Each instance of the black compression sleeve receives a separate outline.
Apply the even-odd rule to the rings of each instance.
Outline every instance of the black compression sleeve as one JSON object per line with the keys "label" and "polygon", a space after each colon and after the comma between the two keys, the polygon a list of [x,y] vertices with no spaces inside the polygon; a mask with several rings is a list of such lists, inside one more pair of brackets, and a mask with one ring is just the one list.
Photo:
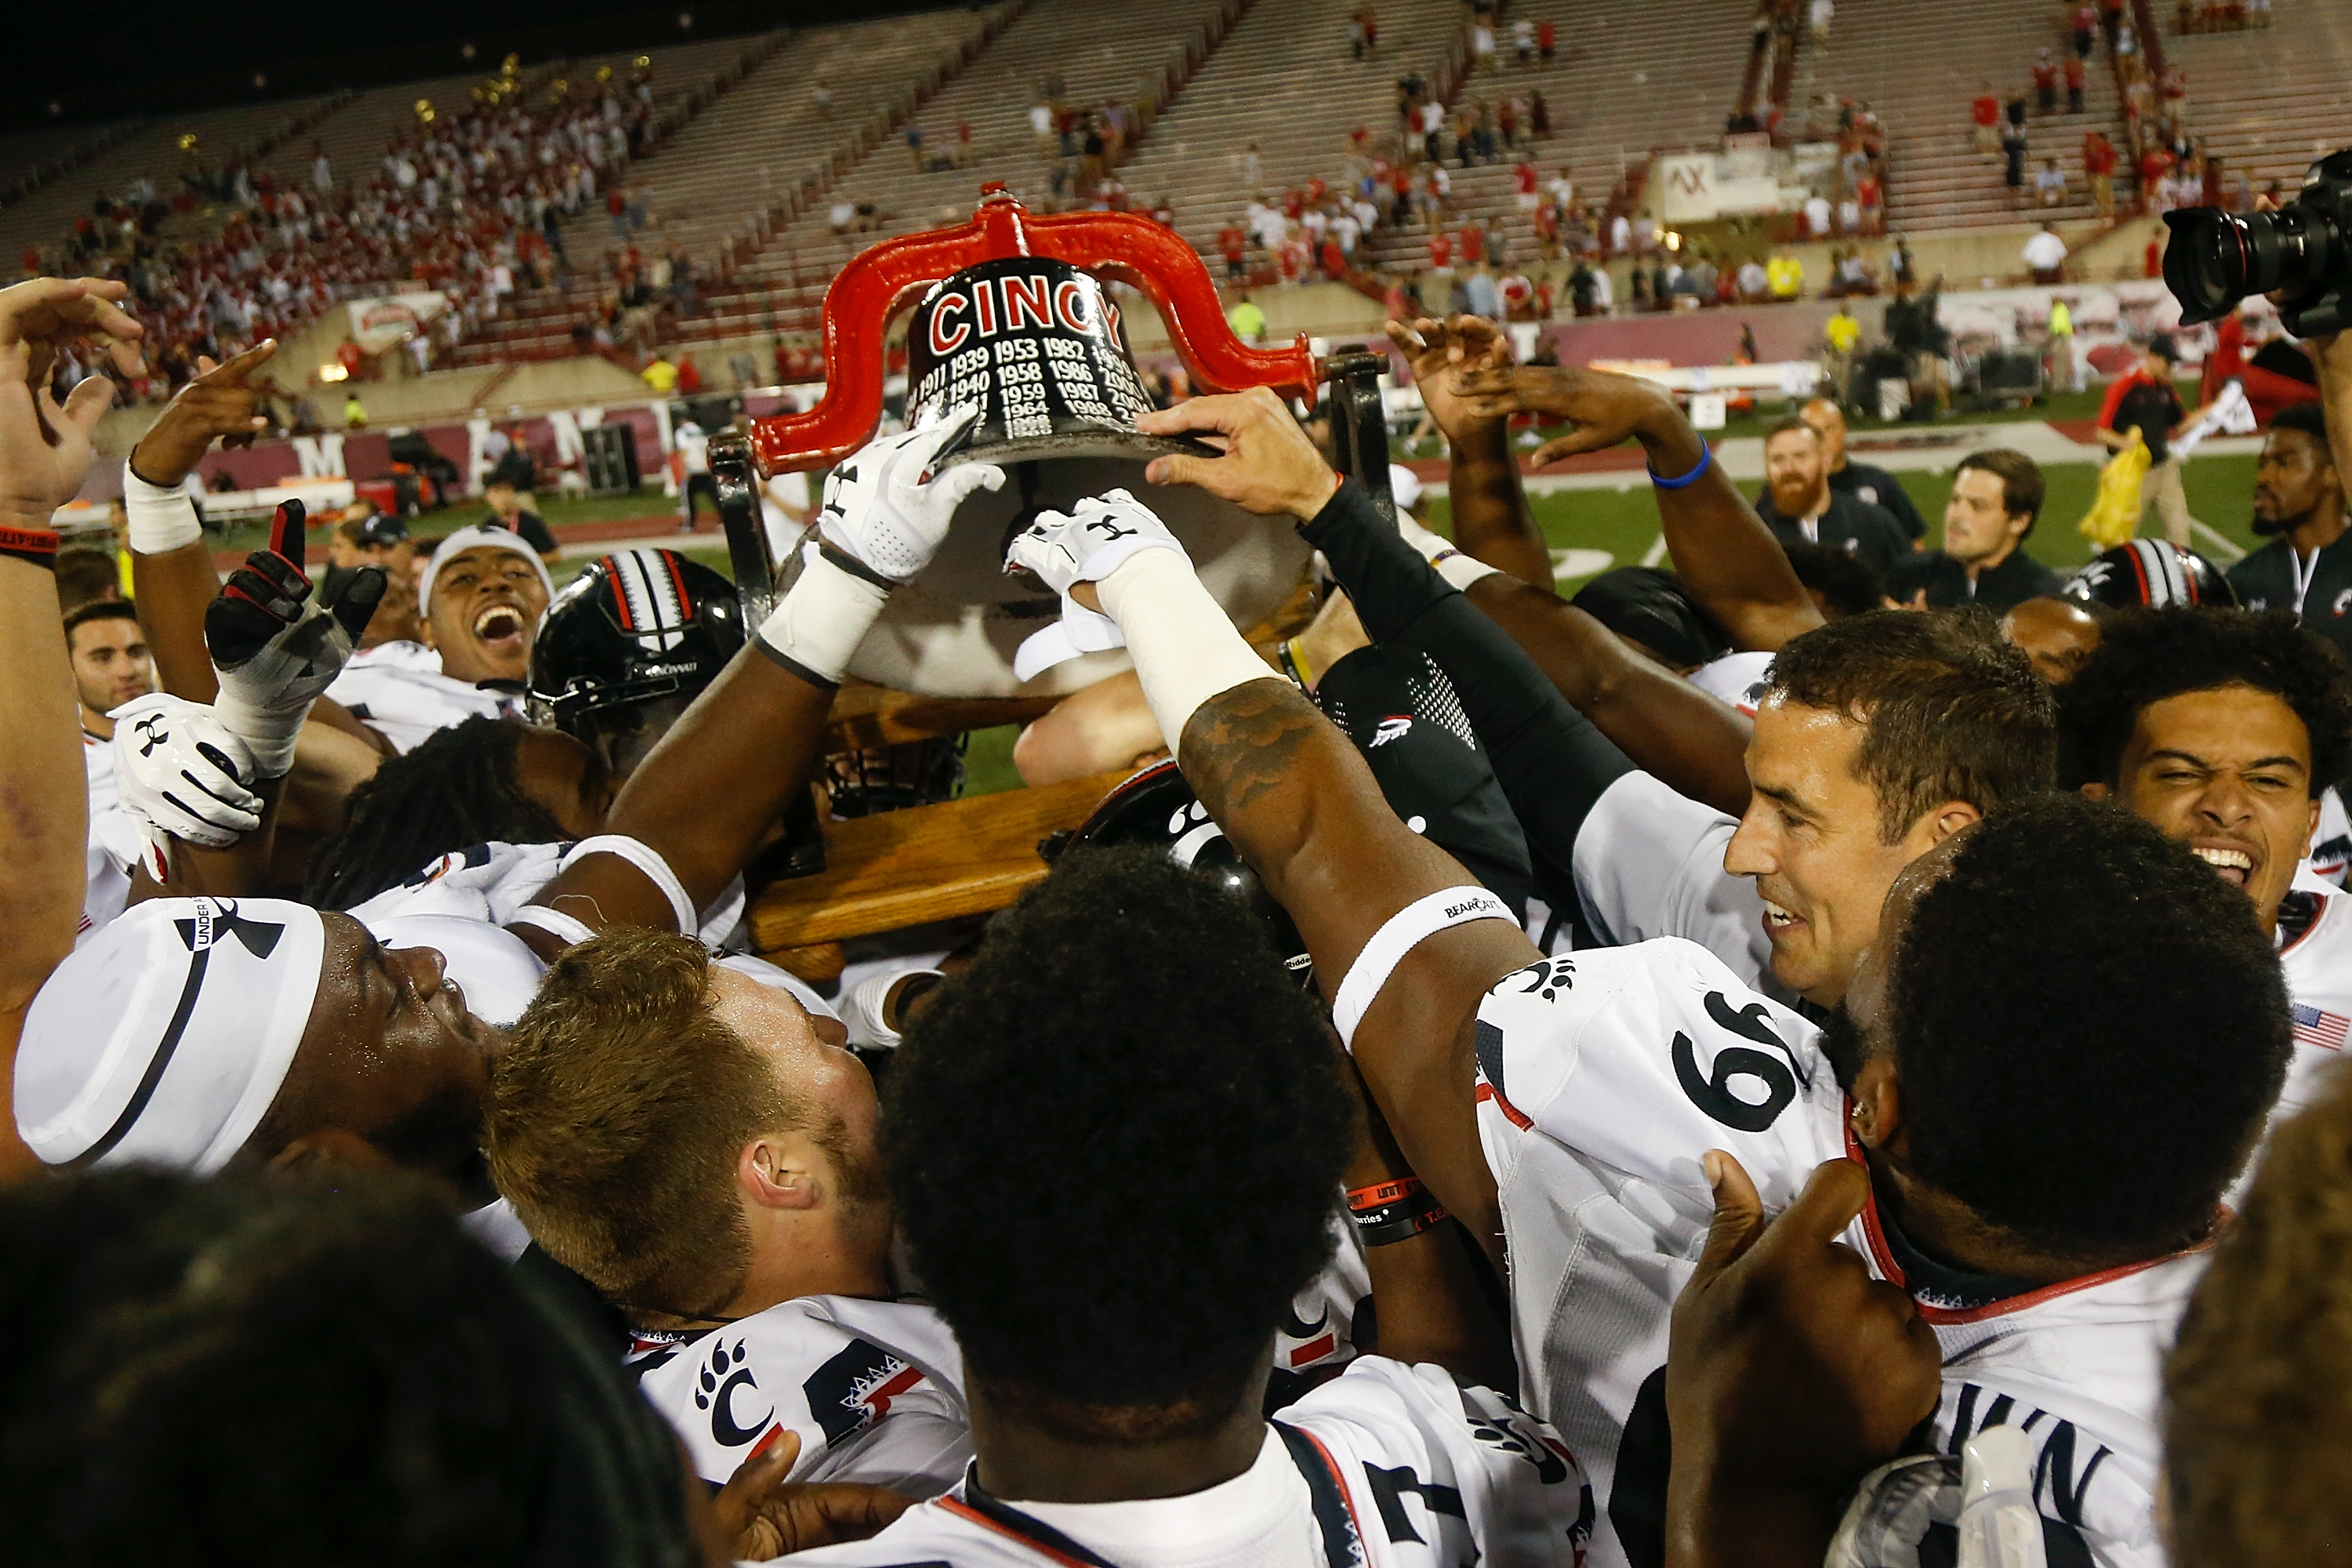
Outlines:
{"label": "black compression sleeve", "polygon": [[1558,689],[1511,637],[1450,584],[1380,515],[1360,486],[1348,480],[1302,531],[1325,554],[1368,633],[1377,641],[1423,650],[1447,674],[1534,853],[1559,867],[1569,866],[1576,834],[1601,795],[1634,765],[1561,697]]}

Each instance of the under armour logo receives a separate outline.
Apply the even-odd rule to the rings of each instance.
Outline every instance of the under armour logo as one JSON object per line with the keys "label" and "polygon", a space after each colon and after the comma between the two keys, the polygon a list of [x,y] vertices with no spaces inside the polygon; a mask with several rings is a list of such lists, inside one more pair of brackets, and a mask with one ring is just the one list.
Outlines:
{"label": "under armour logo", "polygon": [[1139,531],[1130,528],[1122,528],[1114,521],[1109,514],[1106,513],[1087,519],[1084,525],[1087,531],[1102,534],[1107,542],[1136,535]]}
{"label": "under armour logo", "polygon": [[169,740],[169,735],[164,727],[164,716],[161,714],[150,714],[136,721],[133,727],[136,733],[142,738],[139,753],[142,758],[152,754],[155,750]]}
{"label": "under armour logo", "polygon": [[233,936],[256,958],[268,960],[284,933],[285,925],[240,918],[232,900],[196,900],[194,918],[173,922],[191,953],[205,952],[225,936]]}

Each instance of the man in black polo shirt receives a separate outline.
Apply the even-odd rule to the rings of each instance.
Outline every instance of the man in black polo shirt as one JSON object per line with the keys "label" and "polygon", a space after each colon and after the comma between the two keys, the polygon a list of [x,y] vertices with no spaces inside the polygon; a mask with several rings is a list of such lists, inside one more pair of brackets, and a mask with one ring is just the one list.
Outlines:
{"label": "man in black polo shirt", "polygon": [[2022,543],[2032,531],[2045,495],[2044,479],[2033,461],[2013,449],[1997,448],[1971,453],[1959,463],[1945,513],[1943,549],[1902,561],[1889,577],[1889,597],[1933,609],[1973,603],[2000,616],[2026,600],[2058,595],[2063,579],[2027,553]]}
{"label": "man in black polo shirt", "polygon": [[1835,401],[1819,396],[1803,405],[1799,416],[1819,436],[1823,447],[1829,485],[1832,490],[1883,508],[1892,515],[1916,546],[1924,538],[1927,524],[1916,506],[1894,476],[1885,470],[1849,459],[1847,452],[1848,426],[1843,413]]}
{"label": "man in black polo shirt", "polygon": [[1834,490],[1829,483],[1823,446],[1818,434],[1801,418],[1790,417],[1776,425],[1767,436],[1765,448],[1767,484],[1757,503],[1759,514],[1783,544],[1802,540],[1848,551],[1884,580],[1896,562],[1913,554],[1912,545],[1896,519],[1882,507]]}
{"label": "man in black polo shirt", "polygon": [[2347,521],[2343,480],[2330,453],[2322,403],[2305,402],[2283,409],[2273,419],[2261,455],[2250,522],[2253,532],[2271,541],[2227,571],[2227,577],[2247,608],[2293,609],[2307,627],[2323,635],[2352,658],[2352,541],[2347,541]]}

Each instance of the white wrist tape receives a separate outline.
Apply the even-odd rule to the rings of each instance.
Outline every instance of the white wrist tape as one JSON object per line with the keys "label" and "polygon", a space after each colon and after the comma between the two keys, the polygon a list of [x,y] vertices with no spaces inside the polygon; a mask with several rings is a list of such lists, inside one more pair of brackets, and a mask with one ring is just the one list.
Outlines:
{"label": "white wrist tape", "polygon": [[1501,570],[1463,553],[1450,542],[1425,528],[1409,515],[1401,513],[1398,520],[1399,533],[1426,559],[1452,586],[1465,592],[1472,584]]}
{"label": "white wrist tape", "polygon": [[628,836],[608,834],[593,836],[575,844],[559,864],[559,875],[587,856],[602,853],[613,855],[627,861],[641,871],[669,900],[678,932],[692,935],[699,930],[699,915],[677,876],[661,853],[641,841]]}
{"label": "white wrist tape", "polygon": [[280,779],[291,773],[299,732],[313,702],[308,698],[288,707],[266,707],[254,703],[235,682],[223,679],[213,706],[214,718],[244,742],[255,760],[257,780]]}
{"label": "white wrist tape", "polygon": [[1505,903],[1481,886],[1457,886],[1426,895],[1394,913],[1371,937],[1340,982],[1333,1005],[1334,1022],[1344,1045],[1352,1052],[1353,1036],[1365,1015],[1402,958],[1424,939],[1444,929],[1475,921],[1493,919],[1519,923]]}
{"label": "white wrist tape", "polygon": [[812,540],[803,549],[803,569],[759,630],[758,638],[769,653],[789,667],[827,684],[839,684],[853,655],[887,601],[887,590],[834,565]]}
{"label": "white wrist tape", "polygon": [[201,540],[202,529],[194,506],[184,489],[153,485],[137,477],[127,459],[124,465],[123,489],[131,547],[137,553],[152,555],[162,554]]}
{"label": "white wrist tape", "polygon": [[530,924],[561,939],[568,944],[577,944],[591,940],[596,933],[582,921],[543,905],[531,904],[516,910],[509,924]]}
{"label": "white wrist tape", "polygon": [[1097,584],[1099,603],[1123,633],[1152,714],[1172,751],[1180,746],[1186,722],[1201,704],[1250,680],[1281,679],[1252,648],[1195,575],[1190,561],[1179,552],[1155,549],[1139,552]]}

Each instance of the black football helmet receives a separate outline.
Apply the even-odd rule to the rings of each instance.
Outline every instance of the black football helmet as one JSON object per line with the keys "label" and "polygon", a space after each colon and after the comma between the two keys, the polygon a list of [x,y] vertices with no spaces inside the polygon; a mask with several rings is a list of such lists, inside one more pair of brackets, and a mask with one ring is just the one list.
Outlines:
{"label": "black football helmet", "polygon": [[2065,584],[2063,596],[2093,612],[2139,607],[2235,607],[2240,600],[2220,568],[2204,556],[2162,540],[2135,540],[2099,553]]}
{"label": "black football helmet", "polygon": [[538,632],[526,694],[532,721],[564,731],[599,751],[617,775],[625,776],[741,647],[745,637],[736,591],[724,576],[670,550],[642,548],[599,556],[556,595]]}
{"label": "black football helmet", "polygon": [[1171,759],[1145,769],[1118,784],[1076,831],[1057,833],[1039,845],[1040,854],[1050,862],[1073,847],[1140,845],[1161,849],[1178,865],[1208,879],[1256,915],[1286,967],[1305,979],[1312,964],[1295,923],[1215,823]]}

